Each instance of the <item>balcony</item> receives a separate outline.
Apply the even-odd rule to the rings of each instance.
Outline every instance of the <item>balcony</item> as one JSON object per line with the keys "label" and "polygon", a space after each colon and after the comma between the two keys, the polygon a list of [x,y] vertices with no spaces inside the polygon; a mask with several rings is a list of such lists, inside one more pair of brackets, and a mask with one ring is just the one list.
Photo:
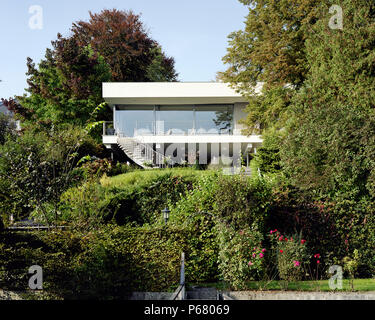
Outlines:
{"label": "balcony", "polygon": [[194,128],[189,121],[182,121],[178,122],[174,121],[170,123],[166,122],[140,121],[135,123],[130,131],[124,128],[118,129],[118,126],[115,127],[113,122],[105,122],[103,125],[103,143],[109,148],[113,145],[118,143],[118,138],[122,138],[126,137],[130,138],[134,138],[138,141],[145,144],[171,144],[175,143],[179,144],[188,143],[197,144],[204,143],[208,144],[217,143],[230,143],[262,144],[262,140],[260,136],[256,135],[246,136],[242,135],[240,129],[234,130],[231,128],[212,128],[205,129],[201,126]]}
{"label": "balcony", "polygon": [[230,123],[223,126],[217,126],[211,121],[200,121],[195,123],[191,121],[136,121],[133,136],[183,136],[206,135],[232,135],[232,129]]}
{"label": "balcony", "polygon": [[223,126],[215,126],[212,121],[203,121],[197,122],[196,128],[191,121],[136,121],[132,128],[119,128],[118,125],[116,130],[113,122],[103,122],[103,136],[116,136],[114,135],[134,137],[145,136],[185,136],[208,135],[233,135],[233,131],[231,126],[227,124]]}

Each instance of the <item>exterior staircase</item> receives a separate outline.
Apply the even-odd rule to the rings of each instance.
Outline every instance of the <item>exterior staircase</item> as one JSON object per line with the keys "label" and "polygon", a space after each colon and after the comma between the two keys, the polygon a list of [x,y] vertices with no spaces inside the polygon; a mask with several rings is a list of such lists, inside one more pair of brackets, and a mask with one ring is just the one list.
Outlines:
{"label": "exterior staircase", "polygon": [[118,137],[117,142],[119,146],[125,153],[129,158],[133,160],[136,164],[145,169],[160,168],[175,163],[167,159],[164,155],[160,153],[155,151],[150,145],[142,143],[134,138],[124,137]]}

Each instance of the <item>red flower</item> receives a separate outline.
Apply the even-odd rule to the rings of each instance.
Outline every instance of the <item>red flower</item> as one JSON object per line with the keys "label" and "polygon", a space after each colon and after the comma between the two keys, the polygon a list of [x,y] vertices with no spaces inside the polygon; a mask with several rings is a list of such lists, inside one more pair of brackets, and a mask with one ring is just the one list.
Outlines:
{"label": "red flower", "polygon": [[306,241],[307,240],[301,240],[301,244],[304,244]]}
{"label": "red flower", "polygon": [[288,241],[288,238],[285,238],[285,241]]}
{"label": "red flower", "polygon": [[283,253],[283,250],[280,250],[280,253]]}
{"label": "red flower", "polygon": [[321,261],[317,260],[317,264],[320,264],[320,262]]}
{"label": "red flower", "polygon": [[279,239],[279,241],[282,241],[283,240],[283,236],[280,236]]}

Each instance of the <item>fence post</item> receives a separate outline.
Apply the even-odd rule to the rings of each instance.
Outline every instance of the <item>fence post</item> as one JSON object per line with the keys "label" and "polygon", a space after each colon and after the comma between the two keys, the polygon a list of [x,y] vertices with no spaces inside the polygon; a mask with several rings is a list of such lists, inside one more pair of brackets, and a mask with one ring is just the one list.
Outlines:
{"label": "fence post", "polygon": [[181,268],[180,281],[180,285],[185,285],[185,264],[184,266],[185,262],[185,255],[184,251],[181,255]]}
{"label": "fence post", "polygon": [[182,252],[181,257],[181,264],[180,281],[180,286],[182,286],[181,295],[181,299],[179,300],[185,300],[186,298],[185,278],[185,254],[186,253]]}

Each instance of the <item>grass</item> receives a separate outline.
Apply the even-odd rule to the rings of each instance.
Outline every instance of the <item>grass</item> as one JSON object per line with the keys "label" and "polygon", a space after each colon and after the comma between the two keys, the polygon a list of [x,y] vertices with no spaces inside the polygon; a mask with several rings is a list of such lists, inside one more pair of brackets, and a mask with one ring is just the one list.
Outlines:
{"label": "grass", "polygon": [[143,185],[161,176],[169,174],[174,176],[193,177],[198,177],[204,175],[212,174],[212,171],[205,171],[195,170],[191,168],[174,168],[172,169],[165,169],[143,170],[137,170],[117,176],[111,177],[103,176],[100,182],[103,186],[111,188],[112,187],[121,188],[137,185]]}
{"label": "grass", "polygon": [[[285,284],[281,281],[274,280],[270,282],[252,281],[248,283],[247,288],[242,291],[251,290],[256,290],[285,291],[283,290],[292,291],[311,291],[334,292],[329,287],[329,280],[309,281],[303,281],[289,282],[285,290]],[[375,291],[375,279],[354,279],[354,291],[359,291],[363,292],[370,291]],[[213,283],[199,284],[199,286],[204,287],[214,287],[220,290],[231,290],[224,282]],[[352,291],[350,284],[348,279],[343,279],[343,290],[335,290],[341,292],[348,292]]]}

